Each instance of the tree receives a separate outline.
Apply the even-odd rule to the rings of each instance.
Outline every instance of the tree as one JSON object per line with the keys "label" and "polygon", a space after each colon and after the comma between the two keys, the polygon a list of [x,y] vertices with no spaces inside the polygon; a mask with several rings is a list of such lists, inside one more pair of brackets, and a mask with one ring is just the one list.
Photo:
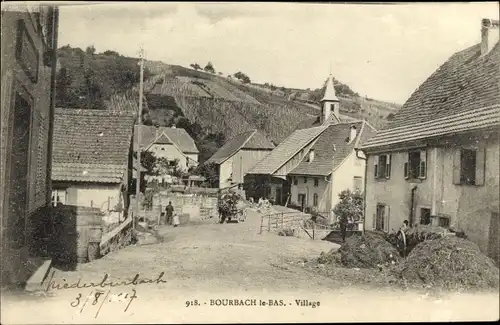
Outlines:
{"label": "tree", "polygon": [[[146,174],[150,175],[154,175],[156,174],[155,167],[156,169],[157,158],[149,151],[142,151],[141,154],[141,164],[146,170]],[[137,156],[134,152],[134,156],[136,157]]]}
{"label": "tree", "polygon": [[195,70],[202,70],[201,66],[197,63],[190,64],[190,66]]}
{"label": "tree", "polygon": [[157,158],[155,170],[158,175],[168,175],[180,178],[182,175],[182,171],[180,168],[179,163],[179,159],[171,160],[169,160],[163,157],[159,157],[161,158]]}
{"label": "tree", "polygon": [[205,178],[210,185],[210,187],[217,187],[219,178],[218,175],[219,166],[215,163],[205,163],[199,165],[195,168],[192,170],[192,174],[195,175],[199,175],[205,177]]}
{"label": "tree", "polygon": [[239,71],[233,75],[233,76],[244,83],[250,83],[251,81],[249,77],[245,74],[240,71]]}
{"label": "tree", "polygon": [[212,63],[210,62],[209,61],[205,67],[204,66],[204,71],[210,73],[214,74],[215,72],[215,70]]}
{"label": "tree", "polygon": [[348,189],[342,191],[339,195],[340,200],[338,204],[334,207],[333,211],[335,215],[339,217],[340,220],[347,220],[352,219],[353,221],[357,221],[361,219],[363,214],[363,203],[364,201],[362,193],[359,191],[352,191]]}
{"label": "tree", "polygon": [[91,45],[87,47],[85,51],[87,55],[94,55],[96,52],[96,50],[94,46],[92,45]]}

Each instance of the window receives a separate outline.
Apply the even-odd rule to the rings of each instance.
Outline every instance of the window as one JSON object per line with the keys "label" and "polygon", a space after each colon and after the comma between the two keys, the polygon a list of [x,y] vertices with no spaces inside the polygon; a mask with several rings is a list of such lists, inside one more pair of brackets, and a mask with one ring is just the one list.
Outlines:
{"label": "window", "polygon": [[384,204],[377,204],[376,209],[376,213],[373,217],[373,229],[379,231],[383,231],[388,232],[389,228],[389,207]]}
{"label": "window", "polygon": [[431,223],[431,210],[427,208],[421,208],[420,211],[420,224],[425,225],[430,225]]}
{"label": "window", "polygon": [[374,175],[376,179],[388,179],[390,178],[391,170],[391,155],[389,154],[385,154],[387,155],[383,155],[375,156],[374,163]]}
{"label": "window", "polygon": [[477,186],[484,185],[485,161],[485,152],[484,147],[480,149],[459,149],[455,154],[453,166],[454,170],[453,180],[454,184],[461,185],[475,185]]}
{"label": "window", "polygon": [[307,183],[307,177],[304,177],[304,183]]}
{"label": "window", "polygon": [[172,167],[176,166],[176,161],[174,160],[170,160],[168,163],[170,167]]}
{"label": "window", "polygon": [[293,177],[293,185],[298,185],[298,178],[297,177]]}
{"label": "window", "polygon": [[316,193],[314,193],[313,198],[313,206],[316,207],[318,206],[318,194]]}
{"label": "window", "polygon": [[66,190],[56,189],[55,188],[52,192],[52,205],[55,207],[62,204],[63,205],[67,204],[66,203]]}
{"label": "window", "polygon": [[405,179],[426,179],[426,157],[427,153],[426,150],[415,150],[408,153],[407,161],[404,166],[404,171]]}
{"label": "window", "polygon": [[166,149],[163,147],[159,148],[163,151]]}
{"label": "window", "polygon": [[319,185],[319,179],[318,178],[314,178],[314,187],[318,187]]}
{"label": "window", "polygon": [[363,178],[359,176],[354,176],[353,181],[354,185],[353,186],[353,190],[356,191],[360,191],[364,190],[362,188],[363,182]]}
{"label": "window", "polygon": [[440,216],[438,220],[439,220],[439,224],[437,224],[441,227],[445,228],[449,228],[450,224],[450,219],[451,218],[447,217]]}

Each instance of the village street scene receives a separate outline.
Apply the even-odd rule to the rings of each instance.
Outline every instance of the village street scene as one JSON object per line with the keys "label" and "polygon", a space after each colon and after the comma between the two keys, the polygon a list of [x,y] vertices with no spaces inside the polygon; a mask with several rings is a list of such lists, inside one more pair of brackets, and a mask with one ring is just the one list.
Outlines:
{"label": "village street scene", "polygon": [[0,193],[1,235],[1,324],[313,322],[493,320],[499,319],[500,207],[500,9],[497,2],[450,4],[378,4],[232,3],[24,3],[2,2],[2,24]]}

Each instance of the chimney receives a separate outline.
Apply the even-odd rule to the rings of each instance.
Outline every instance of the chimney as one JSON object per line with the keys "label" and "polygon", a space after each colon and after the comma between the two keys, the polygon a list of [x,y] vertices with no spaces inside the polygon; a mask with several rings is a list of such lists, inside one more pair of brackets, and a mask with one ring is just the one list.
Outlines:
{"label": "chimney", "polygon": [[[486,55],[495,45],[497,43],[500,36],[499,21],[500,20],[496,20],[484,18],[481,22],[481,56]],[[490,32],[492,29],[496,29],[499,31],[494,34]]]}
{"label": "chimney", "polygon": [[309,159],[308,161],[309,163],[313,161],[314,159],[314,157],[315,153],[313,149],[312,148],[309,152]]}
{"label": "chimney", "polygon": [[160,134],[159,129],[157,126],[155,129],[155,142],[157,140]]}
{"label": "chimney", "polygon": [[351,142],[355,139],[357,134],[357,130],[355,126],[353,125],[350,130],[349,142]]}

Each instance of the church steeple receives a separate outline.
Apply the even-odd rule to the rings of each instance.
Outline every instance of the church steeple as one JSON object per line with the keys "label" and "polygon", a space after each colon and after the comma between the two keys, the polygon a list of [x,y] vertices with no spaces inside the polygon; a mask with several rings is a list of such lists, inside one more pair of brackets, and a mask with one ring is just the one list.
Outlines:
{"label": "church steeple", "polygon": [[329,118],[332,112],[333,112],[336,122],[340,122],[339,100],[336,94],[331,73],[327,81],[325,92],[323,97],[321,101],[322,105],[323,112],[322,117],[322,122],[325,123]]}

